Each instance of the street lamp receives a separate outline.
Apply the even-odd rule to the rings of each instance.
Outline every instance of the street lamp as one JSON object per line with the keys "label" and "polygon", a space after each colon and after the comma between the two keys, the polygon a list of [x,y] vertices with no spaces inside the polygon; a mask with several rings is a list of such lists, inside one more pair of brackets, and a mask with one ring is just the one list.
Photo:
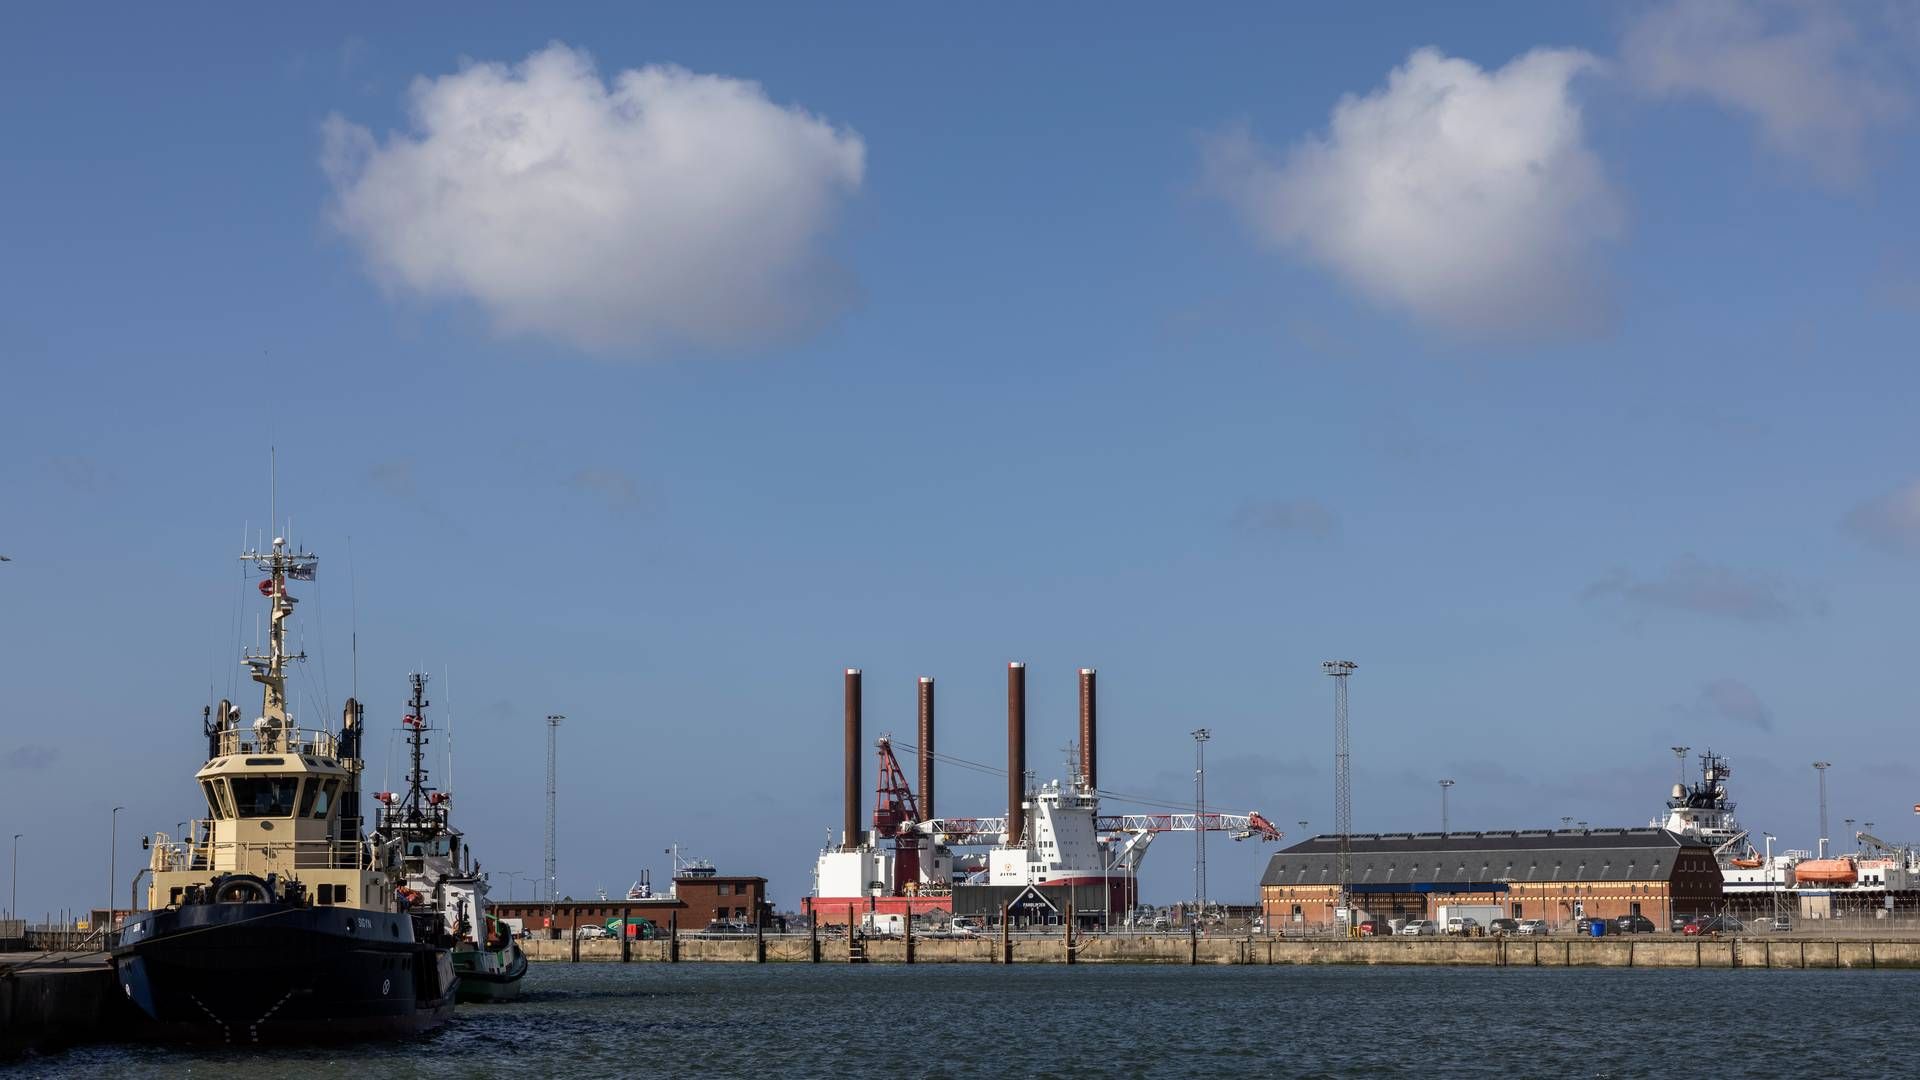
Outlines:
{"label": "street lamp", "polygon": [[117,874],[115,859],[117,852],[117,815],[125,806],[114,806],[110,815],[109,887],[107,897],[105,924],[102,928],[103,940],[106,932],[113,925],[115,885]]}
{"label": "street lamp", "polygon": [[1196,745],[1196,822],[1195,887],[1196,891],[1194,921],[1204,916],[1206,885],[1205,845],[1207,833],[1204,824],[1205,805],[1204,796],[1204,745],[1212,737],[1208,728],[1198,728],[1191,733]]}
{"label": "street lamp", "polygon": [[1562,816],[1560,819],[1562,823],[1563,830],[1570,828],[1573,820],[1572,816]]}
{"label": "street lamp", "polygon": [[18,854],[18,842],[24,834],[15,833],[12,838],[12,858],[10,878],[11,884],[11,896],[9,910],[9,916],[17,918],[17,876]]}
{"label": "street lamp", "polygon": [[1822,858],[1827,857],[1829,844],[1828,827],[1826,785],[1826,772],[1831,766],[1831,761],[1815,761],[1811,766],[1817,771],[1819,786],[1819,799],[1820,827],[1818,843],[1818,855]]}
{"label": "street lamp", "polygon": [[1685,756],[1690,747],[1686,746],[1674,746],[1670,748],[1675,754],[1678,762],[1678,783],[1683,792],[1686,784]]}
{"label": "street lamp", "polygon": [[508,901],[512,902],[514,898],[514,887],[517,879],[528,876],[525,872],[513,871],[493,871],[509,879],[509,894]]}
{"label": "street lamp", "polygon": [[1449,790],[1456,782],[1452,779],[1440,779],[1438,783],[1441,797],[1441,832],[1443,836],[1449,834],[1448,795]]}

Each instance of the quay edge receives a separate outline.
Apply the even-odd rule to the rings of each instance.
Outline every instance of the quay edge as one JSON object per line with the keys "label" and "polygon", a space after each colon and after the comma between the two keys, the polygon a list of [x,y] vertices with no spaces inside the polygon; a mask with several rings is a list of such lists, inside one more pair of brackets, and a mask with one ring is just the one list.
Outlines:
{"label": "quay edge", "polygon": [[[1240,938],[1190,938],[1179,934],[1135,937],[1090,937],[1076,942],[1072,962],[1097,964],[1326,965],[1541,967],[1920,970],[1920,939],[1846,939],[1776,936],[1702,940],[1690,938],[1591,938],[1340,940]],[[863,938],[857,963],[1002,963],[1002,942],[996,935],[963,940],[915,937],[911,961],[904,938]],[[845,939],[820,939],[816,961],[811,940],[798,934],[765,937],[764,963],[847,963],[849,958]],[[762,951],[753,938],[678,940],[678,962],[754,963]],[[1068,963],[1065,940],[1057,936],[1022,936],[1007,943],[1013,963]],[[575,957],[571,940],[534,939],[522,943],[530,961],[569,962]],[[578,962],[622,962],[619,941],[581,941]],[[674,962],[670,941],[629,942],[632,962]]]}

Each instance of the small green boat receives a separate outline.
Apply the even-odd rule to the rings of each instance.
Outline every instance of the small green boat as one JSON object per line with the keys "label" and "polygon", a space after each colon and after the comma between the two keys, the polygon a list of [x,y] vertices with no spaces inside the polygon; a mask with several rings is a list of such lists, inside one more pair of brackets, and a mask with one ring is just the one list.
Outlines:
{"label": "small green boat", "polygon": [[457,1001],[465,1003],[509,1001],[518,997],[529,961],[508,930],[489,915],[486,919],[490,929],[499,933],[492,941],[504,940],[504,947],[489,949],[467,940],[453,950],[452,958],[455,972],[459,980],[456,992]]}

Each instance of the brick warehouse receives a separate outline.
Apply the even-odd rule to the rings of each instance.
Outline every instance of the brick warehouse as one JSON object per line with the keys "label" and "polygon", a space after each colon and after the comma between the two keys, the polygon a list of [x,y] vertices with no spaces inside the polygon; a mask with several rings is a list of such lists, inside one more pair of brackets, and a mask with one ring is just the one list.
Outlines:
{"label": "brick warehouse", "polygon": [[564,899],[552,905],[542,901],[490,901],[489,908],[498,917],[524,919],[524,927],[537,933],[545,928],[550,909],[554,917],[553,927],[565,935],[582,925],[603,924],[624,914],[651,920],[663,934],[673,921],[681,932],[699,932],[711,921],[720,920],[753,923],[761,919],[772,926],[771,906],[766,898],[766,878],[755,876],[729,876],[694,874],[675,878],[672,894],[641,899]]}
{"label": "brick warehouse", "polygon": [[[1606,918],[1640,913],[1665,930],[1674,918],[1717,910],[1723,894],[1720,870],[1710,847],[1661,828],[1538,830],[1469,833],[1353,834],[1349,837],[1352,892],[1356,909],[1381,919],[1433,917],[1439,905],[1497,903],[1510,918],[1541,918],[1554,925],[1568,924],[1582,915]],[[1262,879],[1262,909],[1270,927],[1325,926],[1334,923],[1339,881],[1337,837],[1320,835],[1274,854]]]}

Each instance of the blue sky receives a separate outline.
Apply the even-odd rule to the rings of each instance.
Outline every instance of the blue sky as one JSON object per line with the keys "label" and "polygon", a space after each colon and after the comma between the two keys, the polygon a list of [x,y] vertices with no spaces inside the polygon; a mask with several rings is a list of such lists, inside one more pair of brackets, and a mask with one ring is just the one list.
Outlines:
{"label": "blue sky", "polygon": [[[875,7],[341,9],[320,13],[17,12],[0,47],[0,296],[0,687],[0,842],[22,831],[20,908],[34,912],[101,900],[111,805],[123,804],[120,867],[138,859],[137,836],[190,814],[200,705],[235,691],[259,600],[232,556],[267,515],[267,445],[278,445],[280,505],[323,566],[302,597],[305,717],[332,717],[357,674],[375,728],[397,725],[409,669],[427,668],[458,735],[458,816],[495,869],[539,870],[545,713],[562,711],[562,891],[620,890],[676,842],[795,901],[837,808],[840,669],[867,670],[869,730],[910,731],[915,677],[939,677],[944,750],[988,762],[1002,754],[1004,663],[1030,664],[1031,759],[1047,776],[1071,733],[1075,667],[1101,669],[1104,782],[1176,802],[1191,795],[1191,728],[1210,726],[1210,802],[1331,825],[1328,657],[1352,657],[1356,827],[1437,828],[1437,778],[1451,776],[1457,828],[1642,823],[1658,810],[1678,743],[1731,754],[1743,821],[1805,848],[1818,832],[1812,760],[1832,760],[1832,812],[1905,838],[1920,790],[1908,663],[1920,527],[1913,340],[1920,323],[1914,6],[1697,6],[1227,7],[1196,15],[1139,5],[931,19]],[[1263,852],[1215,839],[1212,892],[1250,900]],[[1188,887],[1191,845],[1167,836],[1149,863],[1148,894],[1171,901]],[[999,780],[947,769],[942,811],[998,813]]]}

